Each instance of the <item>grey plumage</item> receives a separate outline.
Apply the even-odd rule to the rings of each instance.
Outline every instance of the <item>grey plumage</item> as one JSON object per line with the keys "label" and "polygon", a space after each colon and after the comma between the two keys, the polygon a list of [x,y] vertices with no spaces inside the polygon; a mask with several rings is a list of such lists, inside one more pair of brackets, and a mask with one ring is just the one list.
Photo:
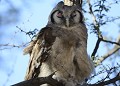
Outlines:
{"label": "grey plumage", "polygon": [[87,29],[83,21],[83,15],[80,7],[76,6],[65,6],[61,1],[52,11],[49,17],[48,23],[45,28],[42,28],[35,39],[24,49],[24,54],[30,53],[30,60],[29,65],[25,79],[27,80],[32,78],[39,77],[44,77],[49,75],[55,72],[55,75],[52,77],[58,80],[63,81],[65,84],[65,86],[75,86],[78,84],[82,84],[86,78],[88,78],[92,72],[94,68],[92,62],[88,57],[87,52]]}

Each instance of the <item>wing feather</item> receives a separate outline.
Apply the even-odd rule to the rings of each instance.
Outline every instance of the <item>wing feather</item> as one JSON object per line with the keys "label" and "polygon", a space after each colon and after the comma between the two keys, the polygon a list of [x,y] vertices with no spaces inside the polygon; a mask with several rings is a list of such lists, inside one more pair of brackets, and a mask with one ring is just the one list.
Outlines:
{"label": "wing feather", "polygon": [[50,55],[49,56],[49,52],[53,43],[55,39],[55,38],[52,34],[52,29],[49,27],[44,27],[46,28],[42,28],[40,32],[38,34],[36,38],[37,39],[35,39],[32,41],[31,42],[24,50],[24,54],[28,54],[29,53],[30,55],[29,66],[27,70],[26,77],[25,75],[25,80],[27,80],[33,78],[38,77],[38,76],[40,73],[40,68],[42,64],[42,62],[45,62]]}

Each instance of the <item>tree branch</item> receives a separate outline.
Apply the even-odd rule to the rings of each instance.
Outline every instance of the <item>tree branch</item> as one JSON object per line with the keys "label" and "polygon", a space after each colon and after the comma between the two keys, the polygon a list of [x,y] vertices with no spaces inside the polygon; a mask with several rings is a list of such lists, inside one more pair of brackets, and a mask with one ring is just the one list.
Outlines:
{"label": "tree branch", "polygon": [[93,61],[95,58],[95,54],[96,54],[100,44],[101,40],[99,37],[96,43],[96,45],[91,56],[92,58]]}
{"label": "tree branch", "polygon": [[[114,42],[103,39],[103,37],[99,29],[100,27],[99,23],[96,18],[93,12],[91,2],[90,4],[90,0],[87,0],[87,1],[89,8],[90,13],[93,18],[93,24],[96,31],[97,31],[98,39],[96,43],[95,47],[92,54],[91,53],[92,60],[95,60],[95,54],[96,54],[99,47],[101,41],[113,44],[119,45],[120,47],[120,43],[118,42]],[[111,55],[113,54],[111,53],[114,53],[119,50],[119,49],[118,45],[116,49],[116,47],[108,53],[106,54],[108,55],[103,56],[105,57],[100,58],[100,62],[102,62],[104,59],[105,58]],[[99,62],[98,61],[98,63],[99,63]]]}
{"label": "tree branch", "polygon": [[82,6],[82,0],[64,0],[64,4],[69,6],[78,5]]}
{"label": "tree branch", "polygon": [[87,0],[87,1],[89,8],[89,12],[91,15],[93,19],[93,24],[96,31],[97,31],[98,39],[96,43],[96,45],[91,56],[93,61],[95,58],[95,54],[96,54],[100,44],[102,36],[100,31],[99,28],[100,27],[98,22],[93,12],[91,2],[90,4],[90,0]]}
{"label": "tree branch", "polygon": [[52,74],[47,77],[39,77],[28,80],[22,82],[12,85],[13,86],[39,86],[43,84],[48,84],[52,86],[64,86],[63,83],[59,82],[51,77],[55,74],[54,73]]}
{"label": "tree branch", "polygon": [[[106,40],[102,38],[101,41],[108,43],[115,44],[119,46],[120,46],[120,42],[119,41],[115,42],[107,40]],[[120,37],[119,35],[118,40]]]}
{"label": "tree branch", "polygon": [[24,47],[29,43],[24,43],[20,45],[11,44],[7,43],[8,44],[0,44],[0,50],[8,49],[15,48],[19,48]]}
{"label": "tree branch", "polygon": [[[25,81],[12,85],[13,86],[39,86],[43,84],[47,84],[46,83],[52,86],[64,86],[63,83],[59,82],[51,77],[55,74],[54,73],[49,76],[47,77],[39,77],[35,78]],[[119,80],[120,80],[120,73],[118,73],[117,76],[112,79],[105,81],[100,82],[96,84],[87,84],[87,86],[102,86],[107,85],[113,83],[114,83]],[[86,86],[86,85],[85,84],[85,86]]]}
{"label": "tree branch", "polygon": [[[109,41],[111,42],[107,41],[108,43],[112,43],[116,44],[113,49],[110,50],[104,55],[100,58],[96,60],[95,59],[96,66],[97,66],[107,58],[114,54],[115,53],[120,49],[120,45],[117,44],[120,44],[120,34],[117,38],[116,42],[113,42]],[[106,41],[105,40],[105,42],[106,42]]]}
{"label": "tree branch", "polygon": [[92,84],[88,86],[99,86],[110,85],[108,84],[114,83],[119,80],[120,80],[120,73],[118,73],[117,76],[112,79],[102,82],[101,82],[97,84]]}
{"label": "tree branch", "polygon": [[87,0],[87,1],[89,8],[89,12],[91,15],[93,19],[94,28],[99,32],[99,24],[93,12],[91,2],[90,4],[90,0]]}

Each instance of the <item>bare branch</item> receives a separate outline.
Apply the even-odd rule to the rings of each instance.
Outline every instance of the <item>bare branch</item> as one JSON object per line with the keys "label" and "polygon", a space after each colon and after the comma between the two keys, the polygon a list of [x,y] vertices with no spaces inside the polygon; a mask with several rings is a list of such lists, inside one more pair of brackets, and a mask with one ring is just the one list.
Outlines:
{"label": "bare branch", "polygon": [[29,31],[27,32],[23,30],[18,26],[15,27],[17,28],[22,32],[29,36],[31,40],[35,37],[37,32],[38,32],[38,29],[35,28],[33,31]]}
{"label": "bare branch", "polygon": [[[95,61],[96,65],[98,65],[102,62],[107,58],[114,54],[116,52],[120,49],[120,45],[115,45],[113,49],[110,50],[104,55],[100,58],[96,60]],[[117,38],[117,42],[116,40],[115,44],[120,44],[120,34]],[[107,42],[109,42],[108,40]],[[106,42],[106,41],[105,40],[105,42]],[[110,42],[111,44],[111,41]]]}
{"label": "bare branch", "polygon": [[93,24],[96,31],[97,31],[98,39],[96,43],[95,47],[91,56],[94,61],[95,58],[95,54],[96,54],[100,44],[102,36],[100,31],[99,28],[100,27],[98,22],[93,12],[91,2],[90,4],[90,0],[87,0],[87,1],[89,8],[89,12],[91,15],[93,19]]}
{"label": "bare branch", "polygon": [[25,47],[28,43],[23,44],[19,45],[13,44],[6,43],[8,44],[0,44],[0,50],[9,49],[14,48],[18,48]]}
{"label": "bare branch", "polygon": [[96,54],[100,44],[101,40],[99,37],[96,43],[96,45],[91,56],[92,58],[93,61],[95,58],[95,54]]}
{"label": "bare branch", "polygon": [[47,84],[46,83],[52,86],[65,86],[60,82],[59,82],[51,77],[55,74],[54,73],[52,74],[47,77],[41,77],[33,78],[29,80],[24,81],[13,85],[11,86],[39,86],[43,84]]}
{"label": "bare branch", "polygon": [[115,42],[103,39],[101,40],[104,42],[105,42],[118,45],[119,47],[120,45],[120,43]]}
{"label": "bare branch", "polygon": [[[113,54],[117,51],[119,50],[120,46],[120,41],[119,43],[120,37],[120,36],[119,36],[116,42],[111,41],[103,39],[103,36],[102,38],[98,38],[98,41],[97,39],[96,45],[91,56],[93,61],[94,59],[95,61],[95,54],[96,54],[99,47],[101,41],[108,43],[115,44],[116,44],[115,47],[102,57],[108,57]],[[100,59],[101,59],[101,58],[100,57]],[[102,60],[103,60],[103,59],[102,58]]]}
{"label": "bare branch", "polygon": [[99,27],[98,29],[99,25],[99,24],[93,12],[91,2],[90,4],[90,0],[87,0],[87,1],[89,8],[89,12],[91,15],[92,16],[95,29],[99,32]]}
{"label": "bare branch", "polygon": [[119,80],[120,80],[120,73],[118,73],[117,76],[112,79],[102,82],[98,83],[99,84],[94,84],[88,86],[102,86],[107,85],[113,83],[114,83]]}
{"label": "bare branch", "polygon": [[[63,83],[59,82],[51,77],[55,74],[51,74],[50,76],[46,77],[39,77],[35,78],[25,81],[18,83],[14,85],[11,86],[39,86],[43,84],[47,84],[46,83],[51,85],[54,86],[64,86]],[[87,86],[102,86],[107,85],[113,83],[114,83],[119,80],[120,80],[120,73],[118,73],[118,75],[112,79],[105,81],[100,82],[96,84],[87,84]],[[86,85],[85,84],[85,86],[86,86]]]}
{"label": "bare branch", "polygon": [[[89,12],[93,18],[93,22],[95,30],[97,31],[98,39],[96,43],[95,47],[91,56],[94,61],[95,57],[95,53],[96,54],[99,47],[101,41],[114,44],[119,45],[120,45],[120,43],[110,41],[103,39],[103,37],[99,29],[100,28],[99,23],[96,18],[93,12],[91,2],[90,4],[90,0],[87,0],[87,2],[89,6],[89,11],[91,12]],[[114,49],[114,51],[115,51],[115,50]],[[101,58],[100,57],[100,59],[101,59]],[[103,60],[103,59],[102,58],[102,60]]]}

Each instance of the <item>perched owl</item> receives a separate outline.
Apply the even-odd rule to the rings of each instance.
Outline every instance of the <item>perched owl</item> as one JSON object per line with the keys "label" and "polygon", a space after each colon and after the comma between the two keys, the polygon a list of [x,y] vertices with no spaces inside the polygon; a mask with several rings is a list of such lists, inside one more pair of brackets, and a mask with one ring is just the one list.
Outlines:
{"label": "perched owl", "polygon": [[87,29],[83,21],[83,15],[80,7],[78,6],[65,6],[63,2],[59,2],[56,6],[52,11],[49,17],[48,24],[43,28],[41,30],[37,35],[37,36],[24,50],[24,54],[30,53],[30,60],[29,65],[25,79],[28,80],[32,78],[41,77],[45,77],[55,72],[55,74],[53,77],[53,78],[59,80],[57,81],[62,81],[65,85],[66,86],[77,86],[78,84],[82,84],[86,78],[88,78],[92,72],[94,68],[92,62],[88,57],[87,52]]}

